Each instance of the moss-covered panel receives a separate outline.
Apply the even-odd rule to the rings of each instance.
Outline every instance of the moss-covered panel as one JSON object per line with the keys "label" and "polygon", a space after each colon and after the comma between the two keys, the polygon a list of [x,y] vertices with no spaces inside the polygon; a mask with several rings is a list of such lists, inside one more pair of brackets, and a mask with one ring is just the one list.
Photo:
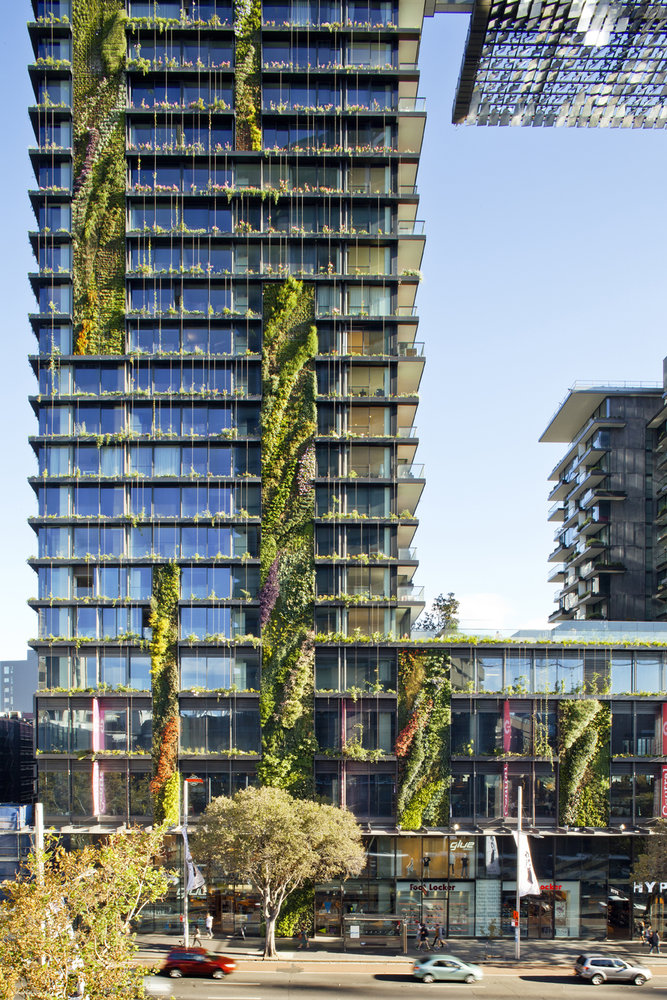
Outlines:
{"label": "moss-covered panel", "polygon": [[261,442],[262,446],[262,518],[260,617],[262,628],[263,654],[260,708],[263,730],[263,758],[258,770],[261,782],[288,788],[295,794],[307,795],[312,791],[314,642],[313,633],[315,578],[313,538],[314,524],[314,436],[316,428],[314,357],[317,351],[313,289],[289,277],[283,284],[268,287],[264,294],[264,334],[262,368]]}
{"label": "moss-covered panel", "polygon": [[112,354],[124,351],[125,266],[125,104],[126,17],[124,0],[72,0],[73,42],[74,183],[73,188],[73,266],[75,354]]}

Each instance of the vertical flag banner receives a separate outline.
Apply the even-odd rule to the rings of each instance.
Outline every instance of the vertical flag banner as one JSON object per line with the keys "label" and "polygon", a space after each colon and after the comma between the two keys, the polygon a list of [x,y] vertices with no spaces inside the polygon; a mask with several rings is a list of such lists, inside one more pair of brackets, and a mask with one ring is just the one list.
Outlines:
{"label": "vertical flag banner", "polygon": [[510,751],[511,743],[511,731],[510,708],[510,704],[508,700],[504,700],[503,719],[503,752],[506,753]]}
{"label": "vertical flag banner", "polygon": [[533,866],[527,834],[514,831],[513,835],[517,848],[517,878],[519,893],[521,897],[528,895],[540,895],[541,892],[539,883]]}
{"label": "vertical flag banner", "polygon": [[185,859],[187,870],[187,883],[185,891],[189,893],[201,888],[205,888],[205,880],[199,868],[195,865],[190,852],[187,831],[184,825],[182,829],[184,843]]}
{"label": "vertical flag banner", "polygon": [[667,818],[667,766],[663,765],[661,771],[661,816],[663,819]]}
{"label": "vertical flag banner", "polygon": [[497,840],[495,836],[491,835],[485,837],[485,866],[487,875],[500,875],[501,870],[498,849]]}
{"label": "vertical flag banner", "polygon": [[508,762],[503,762],[503,786],[502,790],[503,800],[503,805],[502,812],[503,818],[507,818],[509,815],[509,783]]}

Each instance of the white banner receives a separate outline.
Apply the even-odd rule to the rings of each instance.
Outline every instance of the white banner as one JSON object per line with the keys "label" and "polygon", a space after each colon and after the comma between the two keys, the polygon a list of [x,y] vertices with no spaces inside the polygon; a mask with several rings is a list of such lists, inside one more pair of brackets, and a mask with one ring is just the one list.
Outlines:
{"label": "white banner", "polygon": [[199,869],[194,863],[190,852],[187,831],[184,824],[182,828],[184,842],[185,860],[187,868],[187,883],[185,891],[189,893],[205,887],[205,880]]}
{"label": "white banner", "polygon": [[501,872],[497,841],[496,836],[490,835],[485,837],[485,866],[487,875],[500,875]]}
{"label": "white banner", "polygon": [[520,897],[528,895],[540,895],[541,891],[539,882],[535,873],[530,852],[528,837],[525,833],[519,833],[515,831],[513,835],[517,848],[517,878]]}

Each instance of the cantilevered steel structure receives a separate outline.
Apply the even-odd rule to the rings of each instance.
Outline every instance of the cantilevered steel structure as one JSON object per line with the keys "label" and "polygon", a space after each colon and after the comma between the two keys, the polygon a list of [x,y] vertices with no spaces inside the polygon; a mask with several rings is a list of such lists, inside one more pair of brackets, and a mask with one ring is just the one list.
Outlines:
{"label": "cantilevered steel structure", "polygon": [[[667,2],[612,3],[607,0],[513,0],[477,0],[473,7],[469,33],[452,118],[456,124],[662,128],[667,121],[666,89],[667,85]],[[442,8],[436,2],[435,13]]]}

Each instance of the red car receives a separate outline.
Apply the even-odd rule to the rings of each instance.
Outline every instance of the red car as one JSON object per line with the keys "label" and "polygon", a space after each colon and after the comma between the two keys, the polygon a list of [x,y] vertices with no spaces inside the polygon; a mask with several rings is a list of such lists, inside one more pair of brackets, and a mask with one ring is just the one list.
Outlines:
{"label": "red car", "polygon": [[236,969],[236,962],[232,959],[221,955],[209,953],[203,948],[174,949],[169,953],[163,966],[161,972],[174,978],[179,978],[183,976],[211,976],[216,979],[221,979]]}

